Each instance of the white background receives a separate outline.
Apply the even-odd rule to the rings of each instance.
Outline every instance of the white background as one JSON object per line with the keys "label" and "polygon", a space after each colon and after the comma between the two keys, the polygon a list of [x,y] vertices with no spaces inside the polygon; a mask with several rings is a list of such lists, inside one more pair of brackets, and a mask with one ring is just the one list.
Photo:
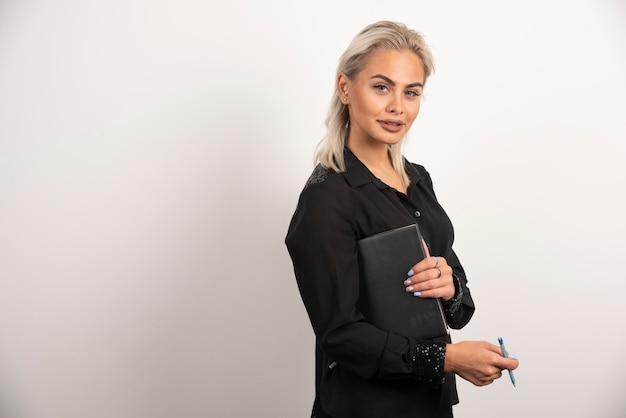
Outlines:
{"label": "white background", "polygon": [[163,1],[4,0],[0,2],[0,415],[4,418],[307,417],[313,398],[313,335],[297,289],[283,239],[299,193],[312,168],[313,149],[324,132],[323,122],[331,95],[337,58],[364,25],[384,19],[401,21],[425,34],[438,64],[404,154],[412,161],[425,165],[433,177],[437,194],[456,226],[456,249],[466,269],[478,310],[471,323],[452,338],[496,341],[500,335],[520,361],[515,389],[505,377],[484,389],[459,381],[458,417],[623,417],[626,412],[625,250],[626,64],[626,5],[622,0],[442,1]]}

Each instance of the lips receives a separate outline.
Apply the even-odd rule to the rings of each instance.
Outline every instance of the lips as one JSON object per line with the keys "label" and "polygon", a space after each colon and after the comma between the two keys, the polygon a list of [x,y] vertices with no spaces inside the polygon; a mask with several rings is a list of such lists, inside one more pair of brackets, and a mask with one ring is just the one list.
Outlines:
{"label": "lips", "polygon": [[402,130],[404,126],[404,123],[399,121],[391,120],[378,120],[378,122],[381,126],[384,129],[390,132],[398,132]]}

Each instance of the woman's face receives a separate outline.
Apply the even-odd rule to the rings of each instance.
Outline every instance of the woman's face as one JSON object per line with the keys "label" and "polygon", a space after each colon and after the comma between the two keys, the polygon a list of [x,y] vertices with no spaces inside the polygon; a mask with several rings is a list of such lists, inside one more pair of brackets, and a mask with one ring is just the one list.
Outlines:
{"label": "woman's face", "polygon": [[339,93],[343,103],[348,105],[350,118],[350,128],[348,143],[363,142],[375,147],[398,143],[409,130],[418,114],[424,82],[424,72],[420,59],[414,52],[407,50],[378,50],[373,53],[366,65],[352,81],[342,74],[338,78]]}

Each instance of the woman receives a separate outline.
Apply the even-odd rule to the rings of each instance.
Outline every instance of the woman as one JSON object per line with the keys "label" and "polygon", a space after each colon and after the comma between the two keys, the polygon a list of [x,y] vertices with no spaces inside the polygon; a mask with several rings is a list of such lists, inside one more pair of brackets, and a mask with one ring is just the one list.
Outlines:
{"label": "woman", "polygon": [[449,326],[458,330],[467,324],[475,310],[463,269],[452,248],[453,232],[452,224],[435,197],[430,176],[422,166],[406,162],[401,153],[401,144],[418,114],[423,87],[433,68],[432,56],[421,35],[401,24],[384,21],[367,26],[357,35],[340,58],[336,81],[336,89],[326,122],[328,130],[317,151],[318,164],[304,187],[287,233],[286,242],[293,264],[298,286],[316,336],[316,395],[311,416],[318,418],[452,417],[452,404],[458,403],[455,382],[455,373],[477,385],[485,385],[500,377],[502,369],[515,369],[519,362],[503,357],[498,346],[485,342],[463,342],[452,344],[448,335],[434,339],[414,339],[372,326],[357,308],[359,298],[358,239],[417,222],[426,244],[427,257],[416,265],[402,278],[406,291],[423,298],[440,298]]}

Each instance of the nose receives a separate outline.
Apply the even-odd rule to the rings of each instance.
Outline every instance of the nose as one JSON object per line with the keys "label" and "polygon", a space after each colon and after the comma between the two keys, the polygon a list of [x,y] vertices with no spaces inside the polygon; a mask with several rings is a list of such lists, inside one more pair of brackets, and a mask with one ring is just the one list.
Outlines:
{"label": "nose", "polygon": [[387,107],[387,111],[392,114],[399,115],[403,114],[402,97],[402,93],[400,92],[392,95],[391,96],[390,101]]}

